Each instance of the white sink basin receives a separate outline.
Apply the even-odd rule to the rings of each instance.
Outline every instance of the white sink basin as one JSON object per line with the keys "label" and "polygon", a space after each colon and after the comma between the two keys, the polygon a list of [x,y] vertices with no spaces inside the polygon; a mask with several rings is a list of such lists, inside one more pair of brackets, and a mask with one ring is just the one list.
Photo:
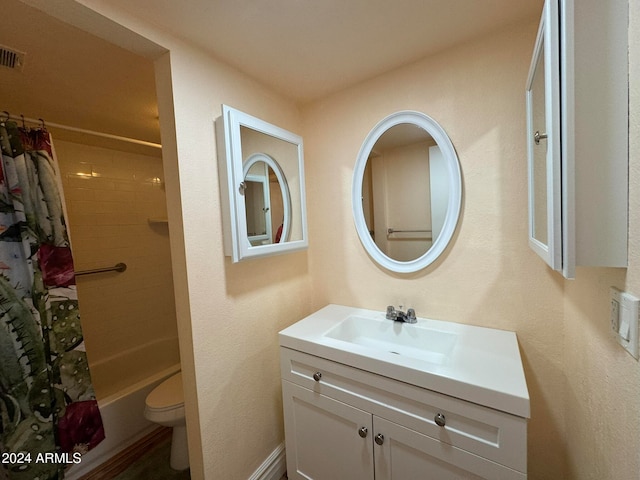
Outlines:
{"label": "white sink basin", "polygon": [[452,396],[524,417],[530,417],[529,396],[515,333],[506,331],[422,318],[412,325],[385,319],[385,312],[368,310],[336,305],[329,305],[279,332],[280,347],[293,349]]}
{"label": "white sink basin", "polygon": [[326,332],[323,336],[393,354],[410,357],[432,363],[439,364],[445,363],[456,342],[457,334],[433,329],[417,324],[404,324],[388,320],[352,315],[343,320]]}

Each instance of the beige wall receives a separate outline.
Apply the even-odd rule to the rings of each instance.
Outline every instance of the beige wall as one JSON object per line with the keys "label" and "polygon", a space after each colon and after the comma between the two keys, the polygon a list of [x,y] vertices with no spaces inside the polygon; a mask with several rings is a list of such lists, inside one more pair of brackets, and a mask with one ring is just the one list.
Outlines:
{"label": "beige wall", "polygon": [[[640,129],[638,125],[640,52],[637,32],[632,35],[632,101],[630,267],[627,272],[605,269],[579,269],[577,281],[565,281],[546,267],[527,246],[524,87],[537,24],[519,25],[380,77],[297,110],[296,106],[229,68],[120,11],[111,11],[99,0],[82,1],[172,51],[157,62],[174,274],[190,441],[193,478],[247,478],[282,439],[276,331],[329,302],[383,309],[387,303],[413,305],[421,316],[513,330],[518,334],[532,401],[532,415],[529,431],[529,468],[531,479],[636,478],[640,463],[639,366],[608,335],[608,287],[615,284],[640,296],[639,239]],[[418,275],[392,275],[376,267],[362,250],[353,225],[350,202],[351,173],[362,139],[381,118],[398,109],[422,110],[440,122],[456,146],[465,182],[461,222],[453,241],[441,260]],[[223,255],[213,122],[222,101],[305,136],[310,247],[307,252],[232,265]],[[633,27],[639,29],[640,4],[630,1]]]}
{"label": "beige wall", "polygon": [[[640,296],[640,100],[640,5],[631,1],[631,23],[630,262],[629,269],[580,268],[573,282],[551,272],[526,246],[526,161],[523,93],[536,25],[519,27],[419,62],[313,104],[303,111],[309,177],[315,180],[308,188],[311,248],[311,270],[316,294],[314,308],[331,302],[382,309],[387,302],[415,306],[419,315],[517,331],[532,401],[532,416],[529,426],[529,470],[531,479],[636,479],[640,470],[640,368],[638,362],[618,345],[609,332],[609,286],[615,286]],[[421,109],[439,121],[451,137],[461,161],[465,192],[461,224],[443,262],[411,277],[391,275],[375,267],[363,251],[354,231],[349,202],[351,173],[360,143],[379,118],[402,108]],[[332,168],[313,160],[317,158],[333,158]],[[328,146],[341,155],[329,155]]]}
{"label": "beige wall", "polygon": [[[235,70],[149,24],[99,0],[84,0],[80,3],[98,12],[98,17],[84,10],[79,3],[52,4],[46,0],[28,0],[28,3],[143,54],[150,52],[154,55],[165,174],[173,275],[181,362],[183,374],[192,479],[247,479],[284,440],[280,386],[277,332],[311,312],[311,290],[307,251],[234,264],[224,256],[214,121],[220,114],[224,103],[301,135],[299,112],[295,104]],[[158,49],[167,52],[157,56]]]}
{"label": "beige wall", "polygon": [[164,177],[161,158],[63,141],[54,141],[63,183],[76,271],[111,266],[123,261],[127,266],[125,273],[109,273],[77,277],[78,294],[81,307],[83,331],[96,394],[100,400],[179,362],[178,343],[174,301],[168,226],[164,223],[149,224],[148,218],[166,217],[166,199],[163,185]]}
{"label": "beige wall", "polygon": [[615,286],[640,297],[640,2],[630,1],[630,129],[629,186],[629,269],[578,269],[575,282],[566,282],[564,302],[565,315],[564,368],[567,384],[567,397],[565,407],[567,418],[567,432],[566,439],[569,467],[568,478],[589,480],[610,479],[638,479],[640,470],[640,364],[616,343],[609,331],[609,286]]}
{"label": "beige wall", "polygon": [[[174,270],[185,277],[185,282],[177,286],[178,303],[188,302],[188,312],[183,304],[178,307],[179,329],[191,327],[190,339],[181,331],[181,353],[192,349],[196,383],[188,383],[189,394],[197,395],[202,453],[193,448],[194,459],[201,455],[206,478],[247,479],[283,440],[283,426],[280,389],[277,332],[310,312],[311,291],[306,252],[253,260],[234,264],[223,253],[218,173],[216,153],[213,122],[221,113],[220,104],[224,103],[299,134],[299,114],[294,104],[272,94],[258,84],[196,52],[177,45],[171,51],[172,92],[176,123],[177,163],[171,165],[171,182],[167,171],[167,185],[182,204],[169,206],[172,242],[177,235],[184,241],[184,263],[174,262]],[[160,118],[167,112],[161,104]],[[194,477],[201,478],[196,468]],[[163,145],[166,137],[163,129]]]}
{"label": "beige wall", "polygon": [[[312,104],[303,110],[308,182],[311,273],[314,287],[314,309],[330,302],[383,310],[387,304],[413,306],[421,316],[517,331],[531,396],[532,417],[529,426],[529,478],[563,478],[566,457],[564,400],[565,374],[563,363],[563,282],[527,247],[527,206],[524,90],[537,24],[529,22],[421,61]],[[402,108],[423,111],[440,123],[454,144],[460,160],[465,190],[460,226],[442,261],[414,275],[395,275],[377,268],[362,248],[354,228],[350,200],[352,173],[359,147],[371,128],[383,117]]]}

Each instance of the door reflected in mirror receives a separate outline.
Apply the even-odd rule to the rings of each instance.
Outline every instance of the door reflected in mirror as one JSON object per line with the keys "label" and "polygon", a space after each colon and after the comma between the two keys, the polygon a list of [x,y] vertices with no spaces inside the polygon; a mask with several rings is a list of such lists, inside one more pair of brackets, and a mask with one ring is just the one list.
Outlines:
{"label": "door reflected in mirror", "polygon": [[383,133],[373,147],[364,172],[362,199],[365,221],[375,243],[382,253],[395,260],[406,262],[423,256],[431,247],[442,230],[447,210],[449,178],[443,157],[433,137],[424,129],[414,124],[404,123],[393,126]]}
{"label": "door reflected in mirror", "polygon": [[261,153],[252,157],[249,164],[245,166],[244,189],[245,205],[248,240],[252,246],[266,245],[288,241],[291,211],[290,204],[290,198],[287,185],[282,174],[278,174],[269,164],[270,162],[278,169],[273,158],[268,162],[264,161],[267,157]]}
{"label": "door reflected in mirror", "polygon": [[265,240],[271,238],[270,232],[267,232],[267,225],[270,225],[270,221],[266,218],[270,213],[269,188],[264,179],[252,178],[248,175],[245,179],[246,187],[244,191],[247,226],[247,231],[250,242],[253,244],[258,241],[261,241],[263,236]]}

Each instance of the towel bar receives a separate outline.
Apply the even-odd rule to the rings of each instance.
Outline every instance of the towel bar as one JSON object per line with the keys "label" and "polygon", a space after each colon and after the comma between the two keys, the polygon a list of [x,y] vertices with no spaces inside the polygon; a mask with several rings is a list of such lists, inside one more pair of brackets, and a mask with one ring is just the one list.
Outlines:
{"label": "towel bar", "polygon": [[97,268],[79,271],[75,273],[76,276],[87,275],[99,273],[110,272],[110,271],[123,272],[127,269],[127,265],[124,263],[119,263],[112,267]]}

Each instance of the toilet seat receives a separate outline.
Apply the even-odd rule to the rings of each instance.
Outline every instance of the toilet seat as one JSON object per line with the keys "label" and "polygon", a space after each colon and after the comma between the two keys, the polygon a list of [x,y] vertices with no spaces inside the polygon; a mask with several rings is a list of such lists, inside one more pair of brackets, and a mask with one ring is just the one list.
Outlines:
{"label": "toilet seat", "polygon": [[163,382],[152,391],[146,398],[146,407],[155,411],[163,411],[176,409],[181,407],[184,408],[184,397],[182,383],[182,373],[179,372]]}
{"label": "toilet seat", "polygon": [[173,426],[185,422],[185,417],[184,398],[182,382],[182,375],[180,371],[166,380],[159,385],[146,396],[144,415],[148,420],[167,426]]}

